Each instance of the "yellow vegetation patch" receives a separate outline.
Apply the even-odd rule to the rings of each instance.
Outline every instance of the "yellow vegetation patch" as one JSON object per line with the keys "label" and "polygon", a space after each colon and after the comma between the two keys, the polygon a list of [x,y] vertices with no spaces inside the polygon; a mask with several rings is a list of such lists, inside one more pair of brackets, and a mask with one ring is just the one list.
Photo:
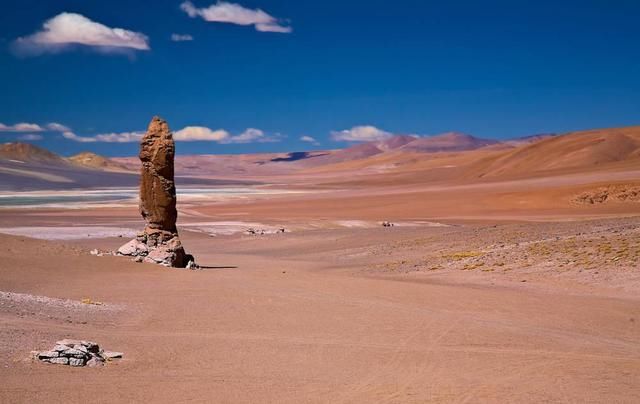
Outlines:
{"label": "yellow vegetation patch", "polygon": [[478,257],[483,255],[484,253],[480,251],[467,251],[463,252],[459,252],[451,254],[445,255],[443,255],[443,258],[446,258],[456,260],[460,260],[468,258]]}

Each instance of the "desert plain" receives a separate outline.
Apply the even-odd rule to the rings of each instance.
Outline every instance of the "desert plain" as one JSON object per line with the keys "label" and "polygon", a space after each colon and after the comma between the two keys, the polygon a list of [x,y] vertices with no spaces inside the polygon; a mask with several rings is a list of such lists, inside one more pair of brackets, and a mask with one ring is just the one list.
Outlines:
{"label": "desert plain", "polygon": [[[3,202],[0,221],[0,402],[460,402],[601,402],[634,403],[640,399],[640,131],[638,127],[588,131],[504,142],[487,142],[454,133],[427,139],[398,138],[337,150],[271,155],[213,156],[177,156],[178,228],[184,245],[202,267],[198,270],[172,269],[101,253],[114,251],[143,225],[135,200],[136,158],[68,160],[23,146],[5,146],[0,163]],[[124,358],[99,368],[76,368],[41,363],[30,358],[30,351],[47,349],[61,338],[87,339],[124,353]],[[77,197],[109,191],[117,197],[86,200]],[[50,203],[32,203],[42,197]]]}

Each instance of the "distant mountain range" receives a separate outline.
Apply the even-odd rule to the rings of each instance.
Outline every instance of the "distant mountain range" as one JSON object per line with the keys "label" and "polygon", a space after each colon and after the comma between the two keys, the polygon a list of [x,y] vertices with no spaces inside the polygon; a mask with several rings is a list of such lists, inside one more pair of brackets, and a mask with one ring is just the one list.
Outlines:
{"label": "distant mountain range", "polygon": [[[88,152],[65,158],[43,148],[27,143],[6,143],[0,145],[0,191],[55,190],[80,189],[110,187],[134,187],[138,185],[139,179],[138,171],[129,168],[111,159]],[[197,185],[201,186],[232,185],[250,182],[235,180],[223,180],[187,177],[179,179],[183,185]]]}
{"label": "distant mountain range", "polygon": [[[189,155],[176,157],[176,172],[179,177],[178,184],[208,184],[213,185],[255,182],[269,182],[273,179],[293,175],[330,177],[335,176],[342,181],[353,175],[392,175],[398,178],[414,177],[411,181],[429,182],[444,178],[467,180],[493,178],[516,178],[554,172],[635,169],[640,170],[640,126],[575,132],[558,136],[554,134],[541,134],[502,141],[478,138],[467,134],[452,132],[430,137],[394,136],[384,140],[362,143],[343,149],[304,152],[233,155]],[[138,179],[139,161],[137,157],[108,158],[87,152],[66,158],[31,144],[21,143],[8,143],[0,146],[0,190],[23,189],[57,189],[110,186],[136,186]]]}

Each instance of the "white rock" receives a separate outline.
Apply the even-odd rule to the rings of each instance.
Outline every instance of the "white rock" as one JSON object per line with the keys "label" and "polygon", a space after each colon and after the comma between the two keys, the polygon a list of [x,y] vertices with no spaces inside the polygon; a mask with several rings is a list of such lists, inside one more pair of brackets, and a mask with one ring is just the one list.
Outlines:
{"label": "white rock", "polygon": [[121,255],[131,256],[135,256],[139,255],[148,251],[148,247],[143,243],[142,243],[136,239],[133,239],[119,248],[116,252]]}
{"label": "white rock", "polygon": [[83,345],[74,345],[73,349],[74,349],[81,352],[85,354],[88,353],[88,348]]}
{"label": "white rock", "polygon": [[123,354],[123,353],[120,352],[104,351],[102,354],[103,357],[107,359],[117,359],[122,358]]}
{"label": "white rock", "polygon": [[63,355],[67,356],[84,357],[86,353],[79,350],[71,348],[62,352]]}
{"label": "white rock", "polygon": [[150,252],[144,260],[145,262],[154,263],[164,264],[173,261],[174,253],[163,247],[158,247]]}
{"label": "white rock", "polygon": [[85,364],[85,360],[82,358],[70,358],[69,361],[69,365],[72,366],[77,367],[84,366]]}
{"label": "white rock", "polygon": [[95,367],[104,366],[104,361],[102,360],[100,360],[94,357],[86,362],[86,366],[89,367]]}
{"label": "white rock", "polygon": [[84,342],[80,340],[68,339],[62,339],[64,340],[57,341],[56,344],[59,345],[65,345],[68,347],[72,347],[75,345],[82,345],[82,342]]}

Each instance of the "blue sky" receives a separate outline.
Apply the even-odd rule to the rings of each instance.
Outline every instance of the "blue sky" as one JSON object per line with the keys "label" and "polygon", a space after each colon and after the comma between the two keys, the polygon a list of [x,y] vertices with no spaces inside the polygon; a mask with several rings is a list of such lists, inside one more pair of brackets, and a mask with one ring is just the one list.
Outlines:
{"label": "blue sky", "polygon": [[[381,138],[394,134],[430,135],[453,130],[484,137],[504,138],[537,133],[640,124],[640,1],[535,1],[347,1],[241,0],[233,4],[196,0],[186,6],[182,0],[132,1],[51,0],[3,1],[0,24],[0,142],[24,139],[67,155],[86,149],[108,155],[134,155],[137,151],[136,138],[154,114],[162,115],[179,136],[178,153],[228,153],[300,150],[343,147],[350,140]],[[171,35],[191,36],[193,40],[173,41]]]}

